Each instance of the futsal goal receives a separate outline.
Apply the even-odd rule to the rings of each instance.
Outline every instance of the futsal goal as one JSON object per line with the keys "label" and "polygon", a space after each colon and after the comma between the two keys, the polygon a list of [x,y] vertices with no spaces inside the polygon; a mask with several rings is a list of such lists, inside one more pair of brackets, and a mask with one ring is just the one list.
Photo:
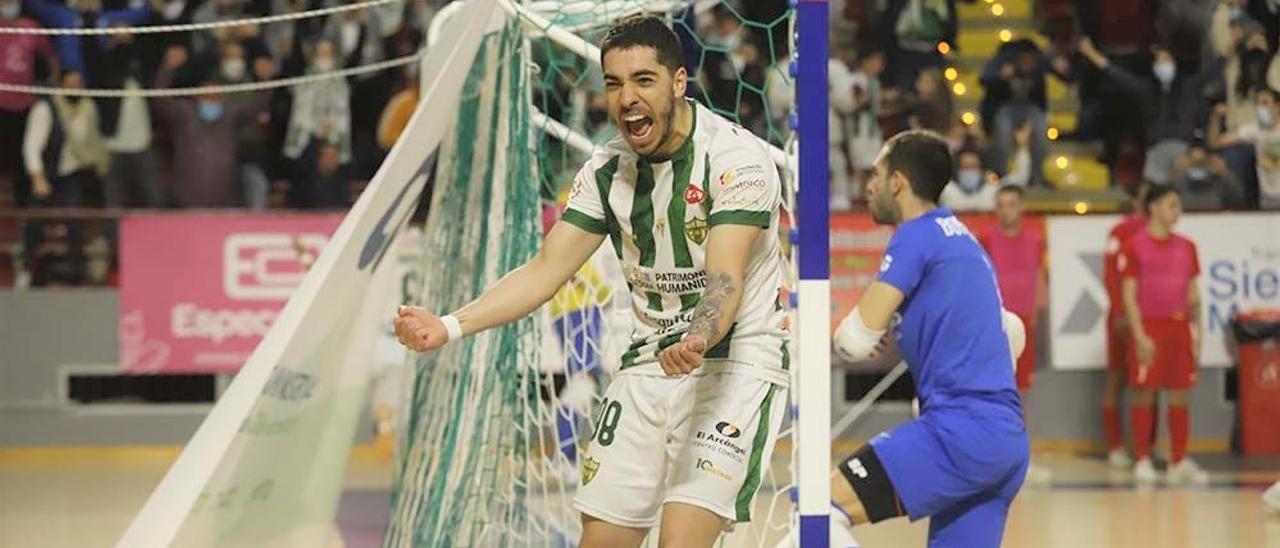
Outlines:
{"label": "futsal goal", "polygon": [[[460,0],[437,15],[423,61],[421,102],[403,135],[273,325],[120,540],[118,546],[323,546],[331,543],[344,470],[367,389],[372,327],[387,319],[368,296],[393,240],[404,227],[428,181],[433,181],[430,215],[422,232],[420,305],[443,312],[462,305],[534,253],[567,183],[590,152],[611,136],[600,114],[603,88],[595,45],[611,21],[642,11],[665,16],[684,43],[693,99],[749,129],[765,143],[785,182],[784,241],[788,242],[794,359],[790,412],[752,513],[723,543],[734,546],[770,546],[798,527],[803,546],[826,546],[830,436],[829,309],[827,199],[827,3],[804,0],[766,10],[763,2],[600,0]],[[572,546],[581,530],[570,503],[574,490],[593,470],[579,455],[602,413],[597,403],[627,341],[630,321],[619,266],[608,251],[599,252],[539,314],[425,355],[413,355],[397,451],[391,517],[383,546]]]}

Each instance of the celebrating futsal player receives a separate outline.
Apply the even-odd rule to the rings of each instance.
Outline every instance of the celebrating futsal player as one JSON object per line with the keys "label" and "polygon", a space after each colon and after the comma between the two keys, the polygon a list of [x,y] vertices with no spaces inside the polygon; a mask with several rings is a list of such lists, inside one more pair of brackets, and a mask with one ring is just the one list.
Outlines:
{"label": "celebrating futsal player", "polygon": [[785,411],[789,356],[779,295],[784,271],[777,230],[781,200],[781,179],[761,143],[746,130],[685,99],[687,76],[678,37],[660,18],[635,15],[620,21],[606,33],[600,51],[610,118],[622,133],[598,150],[575,177],[567,208],[534,258],[456,312],[440,317],[419,308],[405,307],[395,323],[400,342],[417,351],[435,350],[449,341],[512,322],[532,312],[553,296],[608,237],[626,273],[636,319],[631,345],[606,392],[590,444],[582,459],[582,482],[574,501],[583,518],[582,547],[639,546],[650,528],[660,524],[660,545],[710,547],[728,526],[751,519],[751,508]]}

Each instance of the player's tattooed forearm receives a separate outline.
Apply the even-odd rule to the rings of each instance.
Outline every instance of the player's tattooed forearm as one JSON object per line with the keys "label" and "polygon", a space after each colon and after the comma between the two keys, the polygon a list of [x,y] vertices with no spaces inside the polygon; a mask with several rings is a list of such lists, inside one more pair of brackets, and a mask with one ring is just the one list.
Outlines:
{"label": "player's tattooed forearm", "polygon": [[740,289],[736,287],[733,277],[727,273],[719,272],[710,275],[707,281],[707,285],[697,306],[693,311],[688,334],[701,336],[710,344],[715,344],[718,340],[723,335],[721,325],[724,314],[723,307]]}

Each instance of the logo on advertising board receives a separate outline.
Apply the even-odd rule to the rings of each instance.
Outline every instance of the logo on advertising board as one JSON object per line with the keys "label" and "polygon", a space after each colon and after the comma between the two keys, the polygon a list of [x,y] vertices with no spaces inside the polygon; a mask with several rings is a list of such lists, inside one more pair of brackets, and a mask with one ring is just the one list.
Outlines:
{"label": "logo on advertising board", "polygon": [[[1201,366],[1228,366],[1234,361],[1228,345],[1231,319],[1241,310],[1280,307],[1280,245],[1274,243],[1276,234],[1280,234],[1280,215],[1259,215],[1190,214],[1183,216],[1175,231],[1193,242],[1197,247],[1200,273],[1198,279],[1202,305],[1201,318],[1204,337],[1201,350]],[[1108,237],[1110,229],[1119,219],[1115,216],[1059,217],[1051,219],[1049,235],[1051,362],[1055,368],[1070,369],[1102,368],[1106,362],[1105,345],[1109,299],[1103,280],[1103,259],[1105,250],[1119,245]]]}
{"label": "logo on advertising board", "polygon": [[121,365],[128,372],[224,372],[237,370],[272,325],[281,309],[305,276],[307,267],[320,253],[341,219],[336,214],[278,216],[249,214],[245,215],[141,215],[124,219],[121,231]]}

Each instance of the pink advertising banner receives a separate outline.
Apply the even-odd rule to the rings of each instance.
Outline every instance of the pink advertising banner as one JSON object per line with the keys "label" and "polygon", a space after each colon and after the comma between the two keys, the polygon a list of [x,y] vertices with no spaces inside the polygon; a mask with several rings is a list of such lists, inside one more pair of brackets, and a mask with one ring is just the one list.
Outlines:
{"label": "pink advertising banner", "polygon": [[165,214],[128,216],[122,220],[120,230],[121,287],[119,331],[121,368],[128,373],[193,373],[234,372],[243,364],[302,279],[306,266],[316,258],[341,221],[342,214]]}

